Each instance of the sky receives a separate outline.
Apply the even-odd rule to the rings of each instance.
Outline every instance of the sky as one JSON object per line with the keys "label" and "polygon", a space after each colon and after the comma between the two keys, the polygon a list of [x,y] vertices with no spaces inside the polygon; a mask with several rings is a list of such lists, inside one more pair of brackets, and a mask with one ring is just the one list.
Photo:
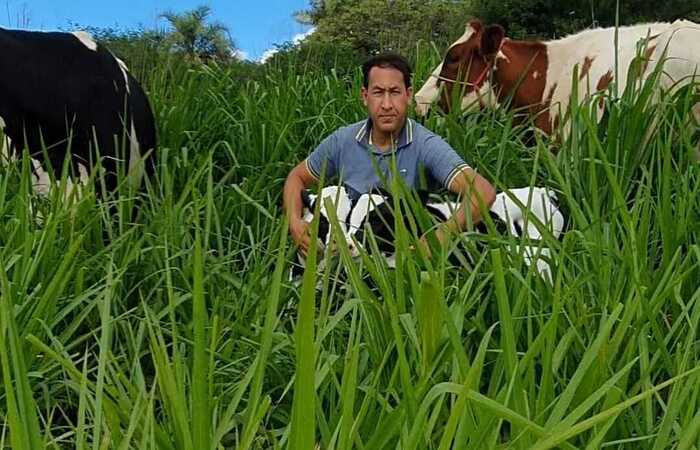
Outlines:
{"label": "sky", "polygon": [[181,12],[192,9],[202,4],[210,6],[212,10],[212,19],[220,22],[227,26],[236,45],[246,58],[258,60],[277,44],[292,40],[309,31],[309,27],[297,23],[293,17],[293,12],[309,8],[309,0],[127,0],[1,0],[0,5],[0,27],[50,31],[59,29],[72,30],[71,24],[104,28],[137,29],[141,26],[149,29],[166,27],[167,22],[158,16],[165,11]]}

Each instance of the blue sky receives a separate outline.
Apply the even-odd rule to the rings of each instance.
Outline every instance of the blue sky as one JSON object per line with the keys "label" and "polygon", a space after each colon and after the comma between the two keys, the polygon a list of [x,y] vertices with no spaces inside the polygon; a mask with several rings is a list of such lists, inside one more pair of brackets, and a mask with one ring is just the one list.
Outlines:
{"label": "blue sky", "polygon": [[87,0],[6,0],[0,3],[0,27],[42,30],[55,30],[59,28],[68,28],[70,23],[100,27],[136,28],[141,25],[147,28],[164,27],[166,22],[158,17],[164,11],[182,12],[202,4],[212,7],[212,18],[228,26],[236,45],[252,59],[258,59],[276,43],[280,43],[290,40],[295,36],[308,31],[308,27],[296,23],[291,15],[296,11],[308,8],[309,0],[127,0],[105,1]]}

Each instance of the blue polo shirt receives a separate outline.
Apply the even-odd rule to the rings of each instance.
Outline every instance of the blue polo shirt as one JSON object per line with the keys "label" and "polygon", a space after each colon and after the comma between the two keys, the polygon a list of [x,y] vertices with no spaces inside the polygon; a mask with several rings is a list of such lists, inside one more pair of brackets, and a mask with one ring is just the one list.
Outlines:
{"label": "blue polo shirt", "polygon": [[[306,160],[306,166],[313,176],[319,179],[325,165],[325,180],[338,178],[341,183],[349,188],[350,194],[355,199],[360,195],[383,185],[382,177],[389,183],[392,175],[391,164],[395,161],[397,171],[403,178],[408,186],[414,188],[424,187],[433,188],[440,186],[448,188],[455,176],[463,169],[469,167],[450,145],[437,135],[408,117],[401,132],[395,149],[383,151],[370,144],[371,119],[365,120],[339,129],[324,139]],[[421,186],[421,172],[425,173],[426,186]]]}

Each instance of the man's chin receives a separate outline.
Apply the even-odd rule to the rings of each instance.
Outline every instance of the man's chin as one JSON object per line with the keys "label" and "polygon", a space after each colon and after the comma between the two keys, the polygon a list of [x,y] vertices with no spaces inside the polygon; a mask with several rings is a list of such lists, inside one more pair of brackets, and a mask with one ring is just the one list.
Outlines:
{"label": "man's chin", "polygon": [[379,122],[376,123],[376,127],[380,132],[388,134],[391,133],[396,133],[400,128],[400,124],[394,121],[390,123],[388,123],[379,121]]}

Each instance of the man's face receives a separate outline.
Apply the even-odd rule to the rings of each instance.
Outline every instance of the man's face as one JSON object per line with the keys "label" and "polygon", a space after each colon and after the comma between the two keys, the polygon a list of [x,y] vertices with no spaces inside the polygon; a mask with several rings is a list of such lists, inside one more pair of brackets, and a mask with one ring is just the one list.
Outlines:
{"label": "man's face", "polygon": [[362,87],[362,98],[374,126],[380,131],[386,133],[393,133],[401,129],[405,121],[409,104],[412,97],[412,89],[405,86],[402,72],[392,67],[379,67],[375,66],[369,71],[368,88]]}

